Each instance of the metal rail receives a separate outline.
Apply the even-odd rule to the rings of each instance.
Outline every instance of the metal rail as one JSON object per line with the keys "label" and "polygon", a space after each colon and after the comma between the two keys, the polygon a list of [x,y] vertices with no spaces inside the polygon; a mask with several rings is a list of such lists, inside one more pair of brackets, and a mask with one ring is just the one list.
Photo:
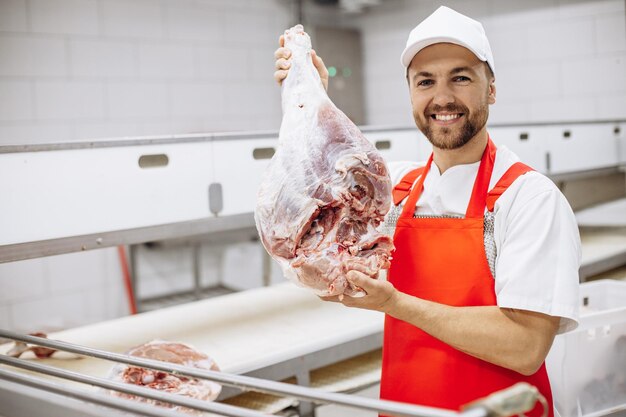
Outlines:
{"label": "metal rail", "polygon": [[85,235],[65,237],[39,241],[4,245],[0,245],[0,263],[16,261],[46,256],[78,252],[115,246],[140,243],[161,240],[165,238],[187,238],[221,232],[236,232],[246,229],[254,229],[254,220],[253,213],[247,213],[220,217],[208,217],[203,219],[114,231],[97,233]]}
{"label": "metal rail", "polygon": [[180,417],[180,413],[161,407],[157,407],[123,398],[115,397],[107,394],[103,392],[82,390],[68,385],[60,384],[30,376],[6,370],[0,369],[0,379],[2,379],[38,389],[48,392],[61,395],[120,410],[153,417]]}
{"label": "metal rail", "polygon": [[[152,360],[104,351],[60,341],[56,341],[38,337],[23,335],[10,331],[0,329],[0,337],[74,353],[98,358],[197,378],[210,380],[245,390],[251,390],[271,394],[292,397],[313,402],[319,404],[334,404],[362,409],[396,416],[409,417],[455,417],[460,415],[464,417],[485,417],[489,414],[486,409],[481,407],[471,409],[461,413],[429,407],[405,404],[382,400],[378,400],[343,394],[325,392],[310,388],[244,376],[193,368]],[[25,361],[0,355],[0,362],[33,370],[25,367],[36,365]],[[102,380],[98,381],[79,374],[74,374],[90,380],[90,384],[104,386],[97,384],[103,381],[107,383],[106,387],[110,387],[111,381]],[[51,368],[55,373],[64,374],[70,371],[61,371]],[[163,401],[162,393],[158,392],[155,397]],[[40,368],[36,371],[44,372]],[[196,407],[184,404],[192,408]]]}
{"label": "metal rail", "polygon": [[[0,145],[0,154],[5,153],[34,152],[81,149],[87,149],[132,146],[163,145],[169,144],[235,140],[240,139],[265,139],[273,137],[278,138],[278,131],[274,130],[266,130],[268,131],[226,132],[187,134],[161,135],[138,137],[110,138],[54,143],[36,143]],[[499,123],[489,124],[487,128],[506,128],[517,127],[525,129],[532,127],[538,127],[560,125],[574,125],[619,124],[626,123],[626,119],[607,119],[599,120],[561,121],[518,123]],[[370,126],[358,126],[364,134],[385,131],[408,131],[419,132],[414,125],[374,125]]]}
{"label": "metal rail", "polygon": [[229,417],[267,417],[262,413],[253,411],[225,404],[200,400],[186,397],[152,389],[102,378],[85,375],[75,372],[14,358],[4,355],[0,355],[0,363],[27,370],[95,386],[128,394],[165,402],[194,409],[216,413]]}

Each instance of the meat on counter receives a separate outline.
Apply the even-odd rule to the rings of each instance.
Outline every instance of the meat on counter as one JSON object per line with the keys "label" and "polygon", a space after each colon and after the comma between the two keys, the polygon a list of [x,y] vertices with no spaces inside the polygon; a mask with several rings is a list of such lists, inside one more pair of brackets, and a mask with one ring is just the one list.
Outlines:
{"label": "meat on counter", "polygon": [[[158,390],[173,394],[177,394],[200,400],[211,401],[215,400],[221,391],[221,385],[212,381],[190,377],[124,364],[116,364],[111,372],[111,379]],[[136,347],[127,352],[131,356],[167,362],[190,367],[215,371],[219,371],[217,364],[207,355],[186,344],[159,340],[155,340]],[[176,406],[163,402],[112,391],[113,394],[121,397],[135,399],[152,404],[171,408],[177,411],[189,413],[195,413],[195,411],[185,407]]]}

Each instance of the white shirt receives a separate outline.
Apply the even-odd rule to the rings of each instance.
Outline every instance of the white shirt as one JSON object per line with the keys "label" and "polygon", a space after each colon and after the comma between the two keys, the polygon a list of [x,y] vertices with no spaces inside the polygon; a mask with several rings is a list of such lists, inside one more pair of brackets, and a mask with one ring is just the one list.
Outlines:
{"label": "white shirt", "polygon": [[[498,307],[533,311],[561,318],[559,333],[576,329],[579,317],[579,269],[581,257],[580,237],[575,217],[568,202],[552,181],[540,173],[533,171],[521,176],[497,199],[494,209],[494,236],[496,248],[495,273],[495,289]],[[424,181],[424,190],[418,201],[416,214],[464,216],[468,205],[480,162],[450,167],[442,176],[434,161]],[[509,167],[520,159],[503,145],[497,151],[489,189],[492,189]],[[425,164],[414,162],[389,162],[392,184],[397,184],[406,173]]]}

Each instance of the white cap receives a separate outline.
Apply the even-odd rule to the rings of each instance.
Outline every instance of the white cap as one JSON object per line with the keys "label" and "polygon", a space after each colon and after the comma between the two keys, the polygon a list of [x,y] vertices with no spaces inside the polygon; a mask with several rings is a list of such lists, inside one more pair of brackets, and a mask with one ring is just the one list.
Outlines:
{"label": "white cap", "polygon": [[436,43],[452,43],[465,47],[475,54],[482,61],[487,63],[495,75],[495,67],[491,49],[483,27],[481,23],[442,5],[432,14],[414,28],[409,35],[406,46],[401,56],[402,65],[407,68],[415,55],[424,48]]}

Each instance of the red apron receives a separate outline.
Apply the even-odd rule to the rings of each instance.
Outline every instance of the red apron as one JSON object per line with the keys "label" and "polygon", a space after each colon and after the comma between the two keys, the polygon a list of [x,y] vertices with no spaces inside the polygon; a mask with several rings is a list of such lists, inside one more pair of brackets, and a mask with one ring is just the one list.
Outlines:
{"label": "red apron", "polygon": [[[452,306],[496,306],[495,282],[490,270],[484,248],[483,227],[485,206],[492,211],[497,199],[516,178],[532,169],[520,163],[514,164],[489,194],[488,189],[496,153],[496,146],[490,140],[482,157],[465,218],[414,218],[413,213],[422,190],[424,181],[432,162],[432,155],[424,168],[409,173],[394,189],[395,205],[409,196],[397,223],[394,242],[396,248],[389,272],[389,279],[399,291],[424,299]],[[456,410],[465,404],[522,381],[535,385],[549,402],[549,417],[553,416],[551,390],[544,363],[534,375],[527,376],[487,362],[459,351],[406,322],[386,316],[384,333],[381,395],[383,399]],[[541,416],[542,407],[538,404],[529,416]],[[420,179],[411,191],[411,185],[420,173]]]}

